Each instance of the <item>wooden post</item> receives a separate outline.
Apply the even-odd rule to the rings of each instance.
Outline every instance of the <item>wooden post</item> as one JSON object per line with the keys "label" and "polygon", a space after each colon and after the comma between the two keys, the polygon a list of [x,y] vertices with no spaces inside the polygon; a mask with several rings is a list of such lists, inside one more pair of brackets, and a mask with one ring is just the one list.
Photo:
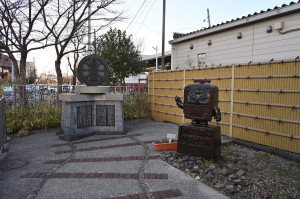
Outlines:
{"label": "wooden post", "polygon": [[234,97],[234,83],[235,69],[235,65],[232,65],[232,72],[231,87],[231,93],[230,108],[230,126],[229,137],[232,137],[232,133],[233,121],[233,107],[234,103],[233,105]]}
{"label": "wooden post", "polygon": [[[184,99],[184,89],[186,82],[186,72],[184,68],[183,73],[183,88],[182,95]],[[184,114],[182,114],[182,123],[184,123]]]}

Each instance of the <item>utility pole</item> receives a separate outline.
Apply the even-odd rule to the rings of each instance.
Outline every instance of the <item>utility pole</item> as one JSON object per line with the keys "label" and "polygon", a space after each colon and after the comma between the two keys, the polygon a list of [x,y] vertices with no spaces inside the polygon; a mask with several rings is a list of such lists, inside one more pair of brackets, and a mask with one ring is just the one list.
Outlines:
{"label": "utility pole", "polygon": [[94,28],[94,55],[96,52],[96,32]]}
{"label": "utility pole", "polygon": [[90,19],[91,13],[91,2],[92,1],[88,0],[88,5],[89,3],[88,8],[88,18],[89,16],[88,23],[88,55],[92,54],[91,53],[91,17]]}
{"label": "utility pole", "polygon": [[163,14],[162,29],[162,50],[161,65],[162,69],[164,69],[164,64],[165,66],[164,62],[164,58],[165,44],[165,14],[166,0],[163,0]]}
{"label": "utility pole", "polygon": [[209,8],[207,8],[207,16],[208,20],[209,28],[211,27],[210,19]]}

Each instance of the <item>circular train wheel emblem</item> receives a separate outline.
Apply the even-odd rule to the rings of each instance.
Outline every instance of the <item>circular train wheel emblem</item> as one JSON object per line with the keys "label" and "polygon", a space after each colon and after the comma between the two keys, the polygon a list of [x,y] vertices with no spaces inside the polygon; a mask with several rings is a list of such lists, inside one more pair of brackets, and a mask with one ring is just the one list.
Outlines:
{"label": "circular train wheel emblem", "polygon": [[108,66],[104,59],[96,55],[88,55],[81,60],[78,66],[77,72],[77,76],[80,82],[84,83],[88,86],[96,86],[101,85],[108,79],[109,75],[109,71]]}

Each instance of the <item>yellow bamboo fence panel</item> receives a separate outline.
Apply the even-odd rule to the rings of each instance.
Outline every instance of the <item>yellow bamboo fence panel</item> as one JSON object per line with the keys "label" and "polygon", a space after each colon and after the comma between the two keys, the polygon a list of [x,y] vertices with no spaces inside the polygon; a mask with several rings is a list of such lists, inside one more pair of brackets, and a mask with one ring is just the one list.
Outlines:
{"label": "yellow bamboo fence panel", "polygon": [[[157,72],[149,74],[148,79],[149,105],[152,117],[157,120],[173,122],[178,124],[190,122],[190,120],[184,118],[182,110],[176,106],[174,98],[177,95],[183,99],[184,86],[194,83],[194,79],[211,79],[211,83],[219,87],[219,105],[222,115],[222,121],[217,124],[221,126],[221,133],[228,136],[293,152],[300,153],[300,61],[285,60],[278,62],[271,61],[271,62],[229,66],[210,67],[198,69]],[[235,87],[232,88],[233,82]]]}

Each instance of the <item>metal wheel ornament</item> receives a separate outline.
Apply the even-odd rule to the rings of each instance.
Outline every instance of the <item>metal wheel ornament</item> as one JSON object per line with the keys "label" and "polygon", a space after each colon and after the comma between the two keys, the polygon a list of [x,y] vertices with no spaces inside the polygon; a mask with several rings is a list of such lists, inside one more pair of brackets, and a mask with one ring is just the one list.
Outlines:
{"label": "metal wheel ornament", "polygon": [[108,79],[109,75],[109,71],[108,66],[104,59],[96,55],[89,55],[85,57],[79,62],[79,63],[77,71],[77,75],[78,79],[81,83],[85,83],[88,86],[96,86],[101,85]]}

